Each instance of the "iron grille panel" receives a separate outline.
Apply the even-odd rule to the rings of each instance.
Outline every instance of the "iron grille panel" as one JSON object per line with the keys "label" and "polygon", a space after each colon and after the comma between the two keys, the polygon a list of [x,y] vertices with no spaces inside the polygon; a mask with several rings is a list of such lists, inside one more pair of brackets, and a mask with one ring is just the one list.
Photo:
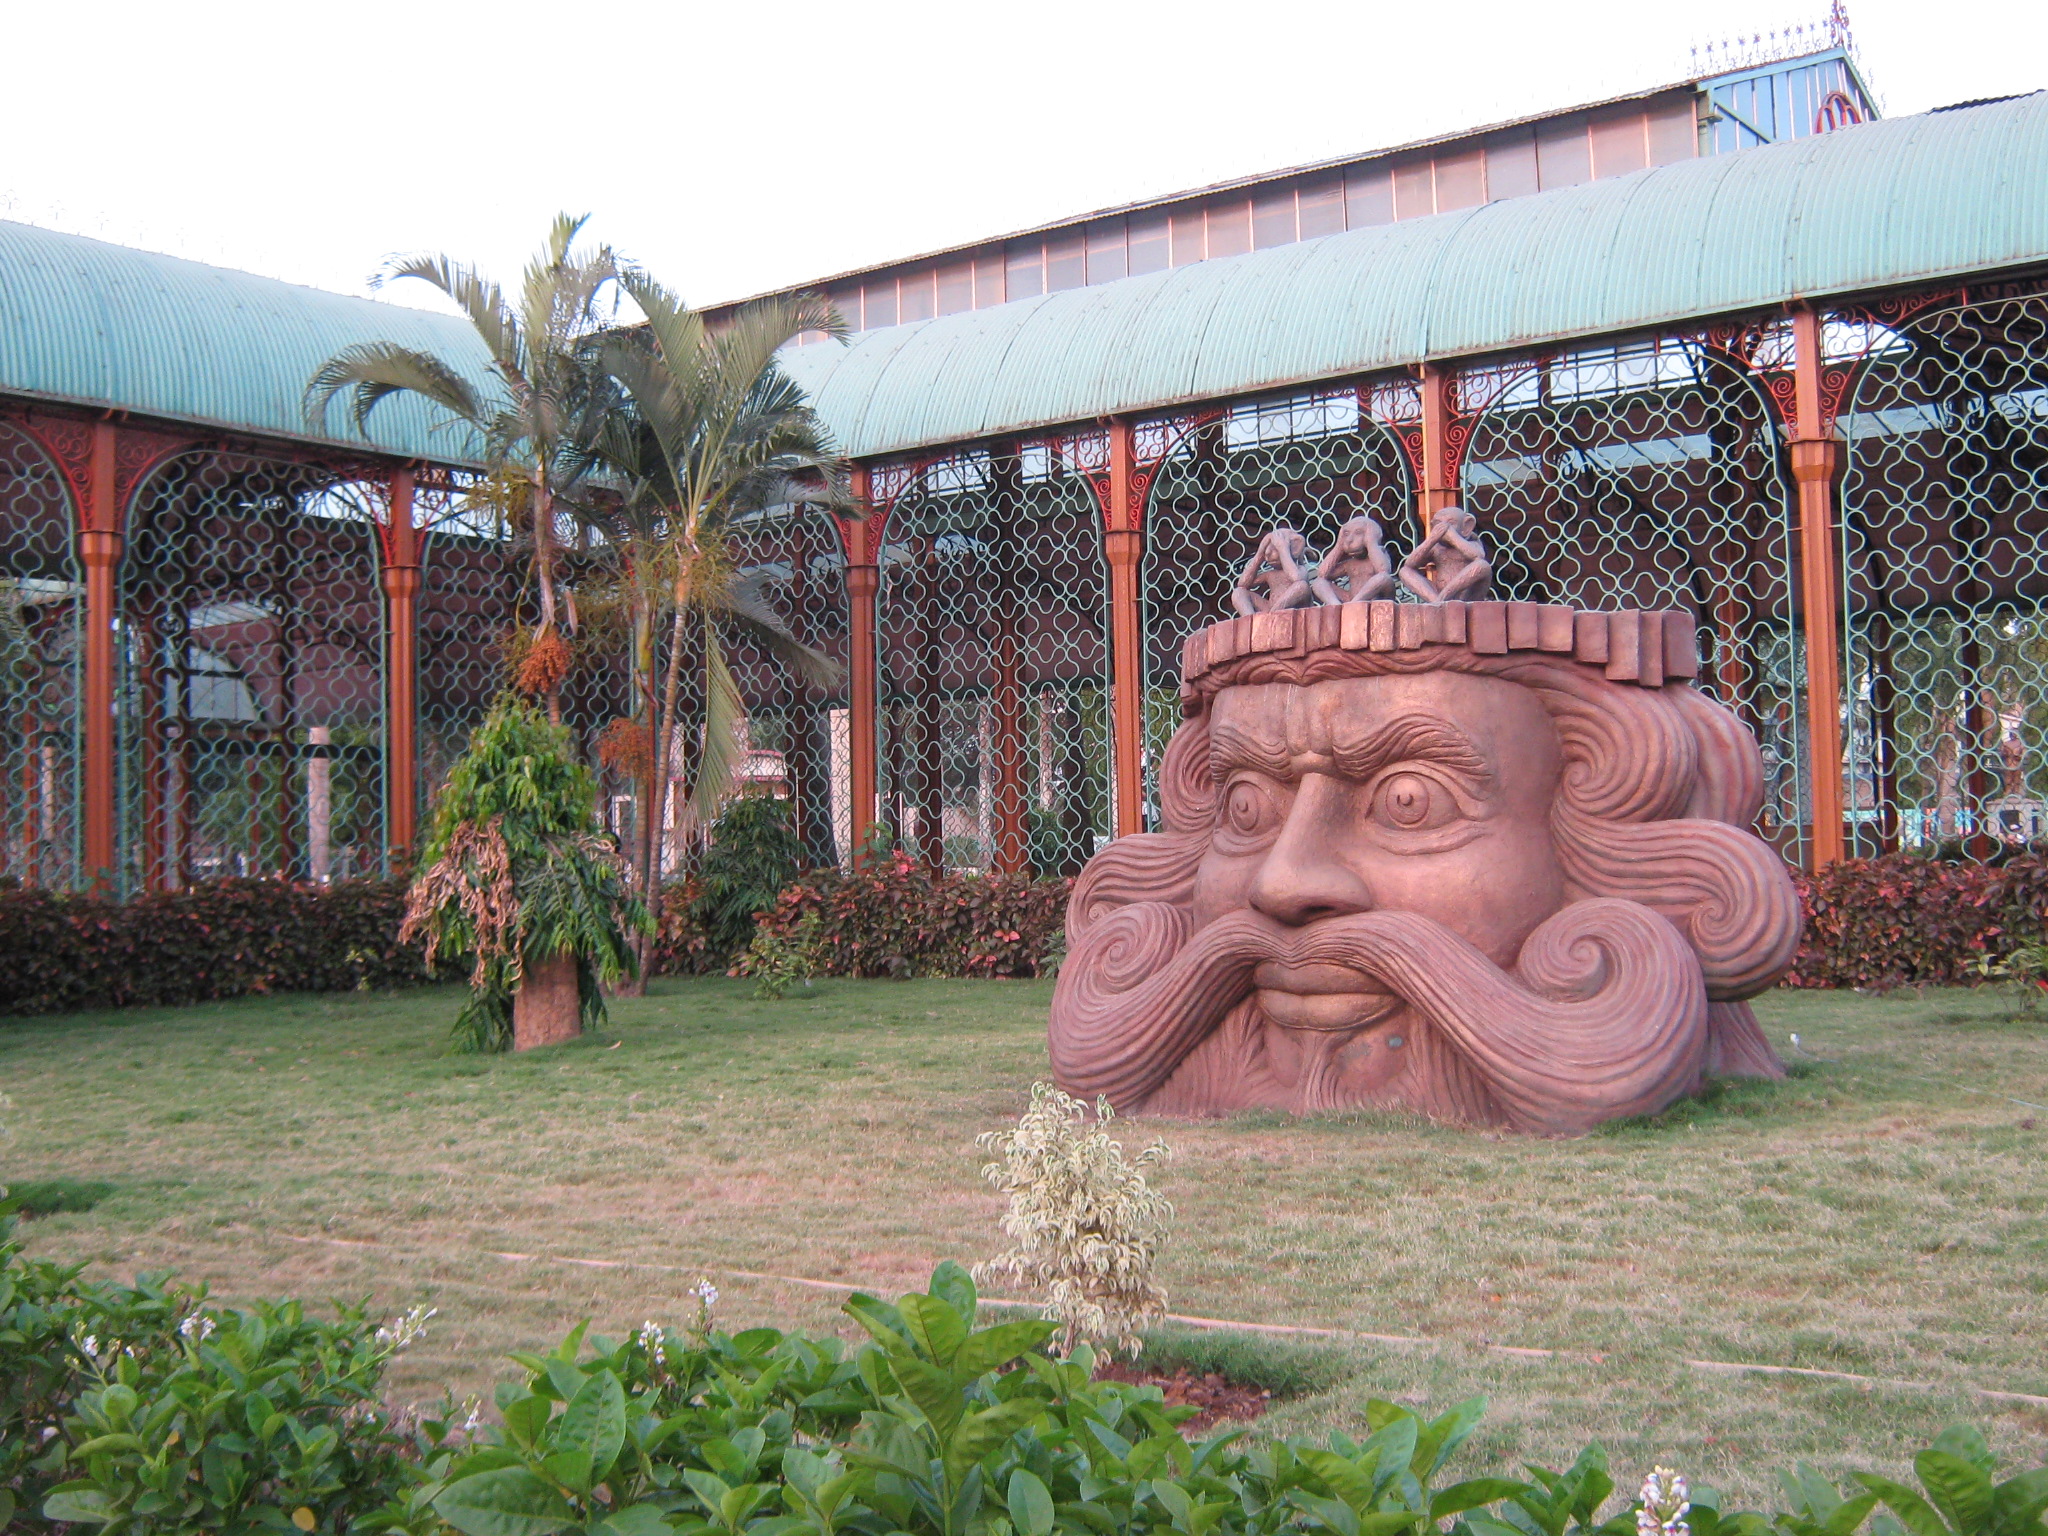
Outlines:
{"label": "iron grille panel", "polygon": [[890,509],[882,536],[878,605],[879,781],[884,820],[909,853],[935,867],[1073,874],[1110,834],[1109,614],[1099,503],[1087,477],[1102,444],[1084,440],[974,450],[913,468]]}
{"label": "iron grille panel", "polygon": [[1845,631],[1845,802],[1852,854],[1904,849],[1985,858],[2002,846],[2038,842],[2044,835],[2042,731],[2048,724],[2048,322],[2048,298],[2032,296],[1940,308],[1909,317],[1894,330],[1874,328],[1839,423],[1847,447],[1842,499]]}
{"label": "iron grille panel", "polygon": [[0,551],[4,551],[0,590],[0,685],[5,687],[6,703],[0,723],[0,874],[25,886],[70,890],[80,883],[78,780],[81,733],[83,584],[74,546],[72,504],[61,473],[41,447],[15,428],[0,423]]}
{"label": "iron grille panel", "polygon": [[[384,630],[376,535],[377,505],[331,470],[248,455],[197,451],[175,456],[150,474],[133,503],[120,579],[117,703],[121,884],[125,890],[182,886],[219,877],[351,878],[379,873],[384,862]],[[332,738],[325,753],[314,751],[316,729]],[[324,812],[317,785],[327,778]]]}

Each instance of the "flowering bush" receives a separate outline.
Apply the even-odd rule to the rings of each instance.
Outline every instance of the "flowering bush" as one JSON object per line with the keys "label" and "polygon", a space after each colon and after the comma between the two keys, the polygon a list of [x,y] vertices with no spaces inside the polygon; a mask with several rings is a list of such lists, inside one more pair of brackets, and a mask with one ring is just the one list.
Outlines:
{"label": "flowering bush", "polygon": [[2030,853],[2000,866],[1948,863],[1904,854],[1845,861],[1811,876],[1795,874],[1806,912],[1806,933],[1785,984],[1796,988],[1857,987],[1880,989],[1919,984],[1955,984],[1981,979],[1983,962],[1998,959],[2019,944],[2040,939],[2048,922],[2048,858]]}
{"label": "flowering bush", "polygon": [[228,880],[127,901],[18,889],[0,890],[0,1014],[28,1014],[137,1005],[182,1004],[279,991],[331,991],[411,985],[426,980],[420,947],[397,937],[404,906],[404,888],[392,882],[354,882],[324,886],[269,880]]}
{"label": "flowering bush", "polygon": [[[1014,977],[1047,974],[1064,950],[1064,911],[1073,881],[1024,875],[935,873],[897,850],[870,858],[850,874],[824,870],[799,878],[757,921],[757,932],[791,938],[806,927],[825,974],[865,977]],[[743,956],[733,973],[753,975],[753,957]]]}

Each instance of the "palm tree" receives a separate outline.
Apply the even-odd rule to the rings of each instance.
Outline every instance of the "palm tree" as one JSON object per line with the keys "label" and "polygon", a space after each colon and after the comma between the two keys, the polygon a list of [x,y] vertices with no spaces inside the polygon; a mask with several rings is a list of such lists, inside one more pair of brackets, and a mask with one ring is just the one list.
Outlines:
{"label": "palm tree", "polygon": [[[646,324],[609,334],[601,349],[602,363],[630,409],[609,411],[589,440],[616,493],[586,507],[604,546],[616,554],[621,598],[630,616],[636,718],[626,733],[634,748],[621,754],[641,781],[636,865],[643,899],[651,905],[658,876],[661,811],[672,781],[688,784],[693,819],[707,821],[733,786],[740,763],[744,706],[724,648],[728,636],[748,636],[808,683],[836,680],[837,664],[798,640],[767,600],[761,575],[735,569],[731,536],[747,517],[793,501],[844,506],[844,467],[800,389],[776,366],[776,352],[803,331],[819,331],[843,340],[846,325],[826,299],[807,294],[758,301],[717,331],[654,280],[627,270],[619,283],[645,316]],[[697,670],[702,732],[695,764],[676,765],[671,755],[688,747],[682,723],[685,670]]]}
{"label": "palm tree", "polygon": [[445,358],[388,342],[359,343],[334,354],[313,374],[304,394],[304,412],[310,428],[322,431],[335,396],[347,391],[354,425],[366,435],[369,416],[379,402],[398,392],[421,395],[476,428],[483,440],[485,464],[493,473],[480,497],[497,500],[508,521],[530,518],[538,622],[530,639],[528,676],[546,693],[551,720],[560,723],[560,684],[569,657],[560,635],[556,568],[560,503],[592,460],[577,441],[578,428],[591,420],[590,391],[604,377],[593,369],[594,348],[606,322],[599,312],[601,296],[620,277],[620,265],[609,246],[582,254],[571,249],[588,218],[557,215],[541,253],[527,266],[516,302],[471,267],[439,254],[395,259],[385,277],[425,280],[457,303],[483,342],[502,393],[487,393]]}

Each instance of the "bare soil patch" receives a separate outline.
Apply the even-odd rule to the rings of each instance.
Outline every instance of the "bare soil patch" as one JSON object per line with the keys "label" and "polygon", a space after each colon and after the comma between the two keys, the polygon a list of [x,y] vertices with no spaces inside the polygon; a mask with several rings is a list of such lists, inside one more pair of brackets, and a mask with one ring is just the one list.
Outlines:
{"label": "bare soil patch", "polygon": [[1223,1420],[1248,1423],[1261,1417],[1274,1401],[1272,1391],[1236,1382],[1216,1370],[1197,1374],[1183,1367],[1168,1372],[1114,1362],[1097,1368],[1096,1379],[1160,1387],[1168,1407],[1191,1406],[1199,1411],[1180,1426],[1184,1435],[1194,1437],[1212,1430]]}

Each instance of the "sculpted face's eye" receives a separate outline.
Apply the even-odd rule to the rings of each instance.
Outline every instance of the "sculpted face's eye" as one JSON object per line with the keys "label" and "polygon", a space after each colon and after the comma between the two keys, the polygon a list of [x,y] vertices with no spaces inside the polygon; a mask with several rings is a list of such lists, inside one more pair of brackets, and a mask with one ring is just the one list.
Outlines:
{"label": "sculpted face's eye", "polygon": [[1383,780],[1375,790],[1372,815],[1381,825],[1397,831],[1420,831],[1440,827],[1459,817],[1460,809],[1455,798],[1445,786],[1426,775],[1415,773],[1396,773]]}
{"label": "sculpted face's eye", "polygon": [[1223,840],[1233,843],[1247,843],[1261,841],[1278,829],[1283,813],[1274,788],[1251,777],[1239,777],[1226,786],[1219,828]]}

